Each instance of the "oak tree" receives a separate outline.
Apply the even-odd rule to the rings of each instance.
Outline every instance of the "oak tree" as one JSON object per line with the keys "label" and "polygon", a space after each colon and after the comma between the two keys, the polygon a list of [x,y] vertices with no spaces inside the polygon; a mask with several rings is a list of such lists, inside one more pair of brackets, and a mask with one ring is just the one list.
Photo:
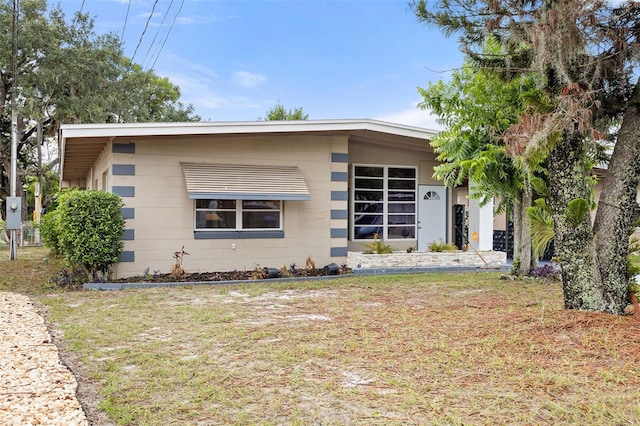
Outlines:
{"label": "oak tree", "polygon": [[[32,171],[36,165],[37,123],[42,122],[45,138],[55,138],[60,123],[91,123],[149,121],[200,121],[191,105],[186,106],[179,102],[180,90],[167,79],[159,77],[151,70],[144,70],[124,56],[119,38],[113,34],[95,34],[93,21],[87,14],[77,13],[68,21],[59,5],[49,9],[46,0],[21,0],[19,9],[15,59],[15,76],[13,72],[13,5],[0,1],[0,200],[9,194],[10,173],[11,105],[13,99],[17,114],[18,152],[18,176],[17,195],[22,195],[22,183],[26,184],[25,172],[29,167]],[[57,163],[57,159],[52,159],[51,163],[43,165],[36,173],[44,173]]]}

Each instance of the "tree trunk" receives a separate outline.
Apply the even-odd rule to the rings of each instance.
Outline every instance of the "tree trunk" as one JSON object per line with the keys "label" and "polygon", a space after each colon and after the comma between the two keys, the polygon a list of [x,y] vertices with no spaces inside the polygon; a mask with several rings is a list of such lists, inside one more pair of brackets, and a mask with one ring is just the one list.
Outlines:
{"label": "tree trunk", "polygon": [[636,293],[630,293],[630,299],[632,306],[633,304],[634,315],[636,316],[640,316],[640,304],[638,301]]}
{"label": "tree trunk", "polygon": [[602,277],[606,312],[622,314],[629,301],[628,289],[629,281],[627,274],[627,260],[629,245],[629,238],[633,231],[633,225],[638,213],[637,194],[640,177],[640,82],[638,82],[628,104],[604,181],[594,224],[594,230],[598,272]]}
{"label": "tree trunk", "polygon": [[518,198],[514,204],[513,210],[514,232],[514,263],[518,262],[514,273],[519,276],[529,275],[532,269],[537,267],[537,257],[533,254],[531,234],[528,224],[527,213],[527,208],[532,206],[532,190],[531,186],[525,184],[525,188],[518,193]]}
{"label": "tree trunk", "polygon": [[603,311],[605,306],[599,275],[595,277],[595,247],[589,214],[579,220],[573,220],[567,216],[567,206],[572,200],[580,198],[590,200],[590,190],[585,183],[586,173],[584,162],[583,138],[578,134],[564,133],[561,139],[548,157],[550,182],[551,206],[554,224],[556,255],[559,259],[562,272],[564,303],[565,309],[577,309],[595,311]]}

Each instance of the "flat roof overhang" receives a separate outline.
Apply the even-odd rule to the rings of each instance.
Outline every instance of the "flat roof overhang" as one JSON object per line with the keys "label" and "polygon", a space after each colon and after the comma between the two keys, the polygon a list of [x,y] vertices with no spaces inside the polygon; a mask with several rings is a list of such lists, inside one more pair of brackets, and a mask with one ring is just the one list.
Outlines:
{"label": "flat roof overhang", "polygon": [[59,132],[61,159],[61,179],[65,181],[84,179],[102,152],[110,142],[129,143],[152,137],[159,138],[180,136],[199,137],[209,137],[217,135],[235,135],[239,136],[273,134],[306,134],[317,133],[331,135],[345,134],[355,141],[393,146],[424,151],[432,151],[428,143],[438,132],[418,127],[366,119],[356,120],[320,120],[286,121],[217,122],[173,123],[131,123],[109,124],[77,124],[61,125]]}

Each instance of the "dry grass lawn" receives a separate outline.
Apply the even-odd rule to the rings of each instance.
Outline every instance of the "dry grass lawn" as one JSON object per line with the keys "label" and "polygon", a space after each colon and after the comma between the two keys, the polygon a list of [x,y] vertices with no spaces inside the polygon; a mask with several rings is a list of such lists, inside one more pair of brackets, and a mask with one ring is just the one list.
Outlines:
{"label": "dry grass lawn", "polygon": [[501,281],[496,273],[474,273],[347,277],[329,281],[202,286],[110,292],[57,293],[38,296],[48,312],[48,320],[59,334],[64,354],[80,381],[80,396],[95,424],[180,425],[286,424],[291,425],[442,425],[557,424],[623,425],[640,424],[640,347],[637,319],[563,310],[560,284],[535,281]]}
{"label": "dry grass lawn", "polygon": [[17,260],[9,261],[10,254],[6,245],[0,245],[0,291],[11,291],[29,295],[40,294],[50,292],[61,291],[55,284],[50,283],[63,266],[62,260],[57,258],[51,258],[48,254],[48,249],[41,247],[19,247]]}

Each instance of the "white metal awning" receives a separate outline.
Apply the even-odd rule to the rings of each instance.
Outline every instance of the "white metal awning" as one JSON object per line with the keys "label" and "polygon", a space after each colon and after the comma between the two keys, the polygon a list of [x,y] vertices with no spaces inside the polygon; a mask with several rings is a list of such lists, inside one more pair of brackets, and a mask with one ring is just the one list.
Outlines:
{"label": "white metal awning", "polygon": [[190,199],[234,199],[257,200],[310,200],[311,196],[301,171],[298,167],[286,166],[242,165],[201,163],[181,163],[186,183],[187,191]]}

